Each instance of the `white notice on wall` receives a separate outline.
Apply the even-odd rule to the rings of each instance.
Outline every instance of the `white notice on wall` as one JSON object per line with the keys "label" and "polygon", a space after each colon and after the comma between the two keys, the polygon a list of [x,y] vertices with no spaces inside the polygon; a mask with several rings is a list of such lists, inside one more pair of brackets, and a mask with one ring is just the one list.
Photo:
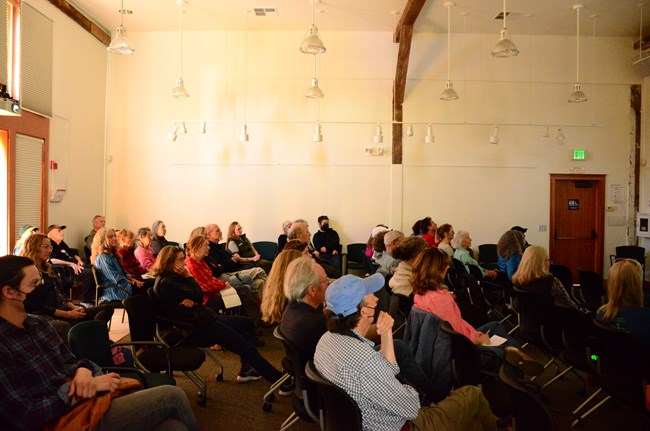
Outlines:
{"label": "white notice on wall", "polygon": [[624,188],[622,184],[611,184],[610,187],[610,203],[615,204],[623,204],[624,202]]}

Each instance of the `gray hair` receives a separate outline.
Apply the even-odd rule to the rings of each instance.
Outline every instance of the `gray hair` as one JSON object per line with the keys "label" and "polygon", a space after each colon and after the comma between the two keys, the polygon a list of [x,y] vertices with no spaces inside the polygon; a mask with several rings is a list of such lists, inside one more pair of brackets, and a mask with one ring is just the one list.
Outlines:
{"label": "gray hair", "polygon": [[282,229],[285,234],[288,234],[288,231],[292,224],[293,223],[289,220],[287,220],[282,223]]}
{"label": "gray hair", "polygon": [[404,238],[404,234],[400,231],[396,230],[392,230],[392,231],[387,232],[384,237],[384,244],[387,246],[391,244],[397,240],[401,238]]}
{"label": "gray hair", "polygon": [[320,284],[320,278],[315,268],[316,263],[311,257],[301,257],[290,262],[285,273],[283,287],[285,295],[288,300],[302,300],[306,294],[309,286]]}
{"label": "gray hair", "polygon": [[306,223],[302,222],[294,222],[291,226],[288,233],[288,238],[289,240],[294,239],[299,239],[300,235],[304,233],[306,228]]}
{"label": "gray hair", "polygon": [[308,222],[304,219],[297,219],[292,223],[303,223],[307,225],[308,225]]}
{"label": "gray hair", "polygon": [[456,249],[460,248],[461,244],[465,239],[469,237],[469,233],[468,232],[463,230],[459,230],[459,231],[455,233],[455,237],[452,241],[451,246],[455,249]]}

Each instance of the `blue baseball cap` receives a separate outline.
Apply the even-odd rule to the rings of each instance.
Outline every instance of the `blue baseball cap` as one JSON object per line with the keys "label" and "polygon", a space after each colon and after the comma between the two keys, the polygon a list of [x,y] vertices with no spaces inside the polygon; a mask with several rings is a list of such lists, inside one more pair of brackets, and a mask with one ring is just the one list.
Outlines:
{"label": "blue baseball cap", "polygon": [[366,295],[376,292],[384,286],[385,282],[383,275],[376,273],[363,279],[352,275],[346,275],[341,277],[332,283],[327,289],[325,296],[327,307],[334,315],[341,317],[347,317],[358,311],[358,306]]}

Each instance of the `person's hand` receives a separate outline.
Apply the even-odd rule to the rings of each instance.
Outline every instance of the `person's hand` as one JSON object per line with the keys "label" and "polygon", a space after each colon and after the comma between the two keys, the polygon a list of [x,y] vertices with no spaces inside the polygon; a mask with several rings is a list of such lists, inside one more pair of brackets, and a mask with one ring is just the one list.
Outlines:
{"label": "person's hand", "polygon": [[325,248],[324,246],[320,248],[320,252],[324,253],[328,253],[327,252],[326,246]]}
{"label": "person's hand", "polygon": [[316,258],[319,258],[320,253],[316,250],[315,251],[314,249],[313,254]]}
{"label": "person's hand", "polygon": [[225,289],[233,288],[232,287],[232,286],[229,282],[225,282]]}
{"label": "person's hand", "polygon": [[380,311],[376,322],[377,334],[381,335],[385,333],[391,332],[394,324],[394,320],[392,316],[384,311]]}
{"label": "person's hand", "polygon": [[77,262],[77,265],[83,269],[84,265],[84,263],[82,259],[77,255],[74,256]]}
{"label": "person's hand", "polygon": [[481,332],[477,332],[477,336],[476,339],[475,344],[480,345],[488,345],[490,342],[490,337],[486,334]]}
{"label": "person's hand", "polygon": [[180,302],[180,305],[184,306],[188,308],[191,308],[195,306],[196,304],[196,303],[189,299],[184,299],[184,300]]}
{"label": "person's hand", "polygon": [[66,313],[66,317],[70,319],[79,320],[84,318],[85,316],[85,311],[83,310],[74,309],[72,310],[68,310]]}
{"label": "person's hand", "polygon": [[70,383],[70,388],[67,394],[69,398],[84,399],[92,398],[97,393],[96,384],[90,370],[86,368],[81,367],[77,369],[74,377]]}
{"label": "person's hand", "polygon": [[97,392],[114,392],[119,385],[121,378],[119,374],[115,373],[109,373],[94,377],[95,384]]}
{"label": "person's hand", "polygon": [[83,269],[80,265],[70,262],[69,265],[73,270],[75,274],[75,275],[79,275],[82,271]]}
{"label": "person's hand", "polygon": [[497,275],[497,272],[494,270],[485,270],[485,276],[491,279],[496,279]]}
{"label": "person's hand", "polygon": [[332,253],[332,255],[337,255],[339,254],[338,250],[333,250]]}
{"label": "person's hand", "polygon": [[253,262],[258,262],[260,260],[261,256],[262,255],[256,254],[252,259]]}
{"label": "person's hand", "polygon": [[139,288],[143,286],[144,284],[145,283],[136,279],[133,279],[133,283],[132,284]]}

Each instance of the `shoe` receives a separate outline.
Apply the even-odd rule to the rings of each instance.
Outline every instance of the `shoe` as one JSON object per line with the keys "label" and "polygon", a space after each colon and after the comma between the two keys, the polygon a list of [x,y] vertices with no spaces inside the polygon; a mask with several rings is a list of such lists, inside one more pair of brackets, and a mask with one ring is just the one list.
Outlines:
{"label": "shoe", "polygon": [[252,381],[260,380],[262,377],[252,368],[248,369],[250,370],[244,372],[240,372],[236,379],[238,383],[244,383]]}
{"label": "shoe", "polygon": [[507,362],[517,368],[526,375],[532,376],[536,376],[540,374],[545,370],[542,364],[534,360],[520,350],[514,347],[505,347],[505,357]]}
{"label": "shoe", "polygon": [[284,382],[280,387],[278,393],[281,396],[291,396],[294,394],[295,388],[295,383],[292,377],[290,379]]}

